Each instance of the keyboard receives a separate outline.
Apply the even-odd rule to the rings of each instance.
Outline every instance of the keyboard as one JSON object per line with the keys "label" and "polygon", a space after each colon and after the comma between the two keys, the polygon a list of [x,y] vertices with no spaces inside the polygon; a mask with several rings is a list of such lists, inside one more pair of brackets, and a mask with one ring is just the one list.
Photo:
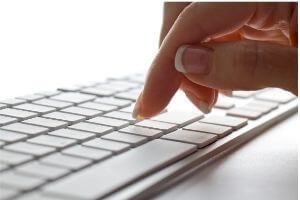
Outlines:
{"label": "keyboard", "polygon": [[199,165],[212,159],[217,155],[236,147],[256,136],[272,125],[279,122],[297,111],[297,97],[283,90],[271,88],[257,91],[239,91],[233,92],[233,97],[220,96],[211,113],[205,115],[194,108],[189,109],[190,104],[179,96],[171,103],[169,107],[158,115],[150,119],[140,120],[134,119],[131,115],[135,100],[143,88],[144,74],[134,74],[120,78],[110,78],[105,81],[67,87],[61,87],[54,91],[40,92],[12,99],[0,100],[0,199],[37,200],[72,200],[115,199],[146,199],[160,192],[161,190],[187,174]]}

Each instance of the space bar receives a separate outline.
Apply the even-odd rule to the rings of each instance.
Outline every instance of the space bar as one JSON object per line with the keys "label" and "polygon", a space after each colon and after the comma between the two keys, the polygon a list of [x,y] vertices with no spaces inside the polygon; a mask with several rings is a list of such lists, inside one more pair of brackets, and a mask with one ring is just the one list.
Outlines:
{"label": "space bar", "polygon": [[49,194],[53,194],[64,197],[83,199],[98,199],[138,179],[164,167],[182,158],[197,150],[195,145],[165,140],[157,139],[146,144],[114,157],[103,162],[98,163],[91,167],[84,169],[76,174],[66,177],[43,188],[43,191]]}

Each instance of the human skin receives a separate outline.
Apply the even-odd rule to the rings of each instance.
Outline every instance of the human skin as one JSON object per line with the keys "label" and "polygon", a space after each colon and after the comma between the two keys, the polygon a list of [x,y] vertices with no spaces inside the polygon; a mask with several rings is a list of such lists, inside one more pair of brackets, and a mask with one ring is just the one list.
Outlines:
{"label": "human skin", "polygon": [[[177,90],[181,89],[193,104],[203,111],[208,112],[217,100],[219,91],[227,94],[234,90],[254,90],[269,87],[276,87],[288,90],[296,95],[298,90],[297,81],[298,68],[297,63],[297,3],[288,2],[284,3],[202,3],[198,2],[190,3],[168,3],[164,4],[164,16],[160,39],[160,48],[149,69],[144,88],[137,101],[133,114],[135,118],[148,118],[157,114],[166,107]],[[208,70],[199,73],[179,70],[175,63],[175,56],[179,48],[188,44],[190,54],[183,52],[182,57],[183,66],[196,65],[206,65]],[[196,59],[199,54],[199,49],[210,50],[207,59]]]}

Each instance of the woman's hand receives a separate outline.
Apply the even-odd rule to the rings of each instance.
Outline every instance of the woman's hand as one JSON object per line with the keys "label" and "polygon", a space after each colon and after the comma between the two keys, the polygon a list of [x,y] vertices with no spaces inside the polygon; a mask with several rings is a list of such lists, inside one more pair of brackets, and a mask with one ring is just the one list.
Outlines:
{"label": "woman's hand", "polygon": [[297,45],[297,3],[165,3],[164,17],[161,35],[161,47],[150,68],[144,89],[137,101],[133,116],[140,118],[150,117],[160,112],[168,103],[179,87],[182,89],[190,100],[203,112],[209,112],[217,99],[218,91],[251,90],[267,87],[279,87],[297,94]]}

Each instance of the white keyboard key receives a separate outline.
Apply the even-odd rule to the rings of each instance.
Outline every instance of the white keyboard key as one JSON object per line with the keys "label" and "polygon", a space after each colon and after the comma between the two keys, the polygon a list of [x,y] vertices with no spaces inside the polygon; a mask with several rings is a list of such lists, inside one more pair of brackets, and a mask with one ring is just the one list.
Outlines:
{"label": "white keyboard key", "polygon": [[140,84],[127,81],[123,80],[110,80],[108,83],[108,84],[113,85],[119,86],[122,87],[128,87],[125,89],[130,88],[135,88],[140,86]]}
{"label": "white keyboard key", "polygon": [[4,185],[20,190],[30,190],[39,186],[43,184],[45,181],[41,179],[34,177],[30,177],[15,173],[11,172],[7,172],[0,174],[0,185]]}
{"label": "white keyboard key", "polygon": [[56,110],[56,108],[46,106],[38,105],[27,103],[23,104],[17,106],[14,106],[15,110],[16,109],[22,110],[35,112],[40,114],[44,114],[52,112]]}
{"label": "white keyboard key", "polygon": [[86,117],[78,115],[68,113],[58,112],[54,112],[52,113],[48,113],[50,114],[43,115],[43,117],[53,119],[65,121],[71,123],[77,123],[85,120],[86,118]]}
{"label": "white keyboard key", "polygon": [[23,196],[17,199],[18,200],[67,200],[63,197],[50,196],[39,192],[29,192],[31,193],[26,193],[22,195]]}
{"label": "white keyboard key", "polygon": [[128,126],[129,124],[129,122],[127,121],[116,119],[104,117],[98,117],[88,120],[88,122],[97,124],[111,126],[115,128],[116,129],[122,128]]}
{"label": "white keyboard key", "polygon": [[215,108],[224,109],[229,109],[234,107],[235,105],[234,103],[227,101],[222,100],[218,100],[214,106]]}
{"label": "white keyboard key", "polygon": [[112,129],[114,128],[107,126],[105,126],[97,124],[88,123],[84,122],[81,122],[74,125],[68,127],[68,128],[78,130],[85,131],[89,132],[94,133],[100,136],[108,133],[114,130]]}
{"label": "white keyboard key", "polygon": [[6,125],[12,123],[16,122],[19,120],[16,118],[4,116],[0,116],[0,126]]}
{"label": "white keyboard key", "polygon": [[278,108],[279,107],[279,103],[273,102],[263,101],[257,100],[256,100],[249,102],[248,105],[251,105],[259,107],[268,107],[272,109],[273,110]]}
{"label": "white keyboard key", "polygon": [[81,90],[82,93],[90,94],[98,96],[110,96],[114,94],[115,92],[111,90],[106,90],[103,88],[94,88],[90,87],[92,88],[86,88]]}
{"label": "white keyboard key", "polygon": [[116,106],[103,104],[99,103],[91,102],[87,102],[85,103],[77,105],[80,107],[87,108],[91,109],[98,110],[106,112],[114,111],[115,110],[119,108]]}
{"label": "white keyboard key", "polygon": [[138,126],[150,128],[157,129],[164,131],[166,134],[166,132],[170,132],[176,130],[177,126],[177,125],[169,123],[156,121],[148,120],[144,120],[142,121],[137,123],[134,125]]}
{"label": "white keyboard key", "polygon": [[47,133],[50,135],[56,136],[69,138],[78,140],[82,141],[83,140],[91,139],[91,138],[95,137],[95,134],[87,132],[75,130],[67,129],[61,129]]}
{"label": "white keyboard key", "polygon": [[4,141],[0,141],[0,147],[4,146],[5,144],[5,142]]}
{"label": "white keyboard key", "polygon": [[103,116],[117,119],[119,119],[128,121],[132,124],[138,121],[137,119],[134,119],[130,113],[121,112],[117,111],[115,111],[107,113]]}
{"label": "white keyboard key", "polygon": [[186,112],[166,112],[156,116],[151,119],[152,120],[164,122],[176,124],[180,126],[184,126],[193,122],[197,121],[202,118],[203,118],[203,115],[198,113]]}
{"label": "white keyboard key", "polygon": [[101,84],[95,87],[98,89],[107,91],[120,92],[130,89],[130,87],[124,86],[112,85],[108,83],[104,83],[106,84]]}
{"label": "white keyboard key", "polygon": [[0,115],[4,115],[5,116],[17,118],[22,120],[34,117],[35,117],[39,114],[32,112],[26,111],[15,109],[9,108],[4,109],[0,110]]}
{"label": "white keyboard key", "polygon": [[29,161],[33,159],[33,157],[29,155],[21,154],[13,152],[11,152],[0,149],[0,163],[5,163],[11,165],[16,165]]}
{"label": "white keyboard key", "polygon": [[69,102],[65,102],[49,99],[43,99],[41,100],[40,100],[32,102],[32,103],[40,105],[48,106],[60,109],[66,108],[71,106],[75,104]]}
{"label": "white keyboard key", "polygon": [[[100,163],[95,164],[91,167],[85,169],[76,174],[64,178],[45,187],[44,191],[55,194],[81,198],[84,199],[99,199],[105,195],[125,185],[150,173],[158,170],[194,152],[198,148],[194,145],[158,139],[150,142],[135,149],[126,152]],[[148,159],[144,159],[146,155]],[[141,160],[143,162],[136,162]]]}
{"label": "white keyboard key", "polygon": [[17,190],[7,187],[0,186],[1,196],[0,195],[1,200],[3,200],[12,199],[12,198],[17,196],[19,192]]}
{"label": "white keyboard key", "polygon": [[215,134],[220,138],[227,136],[228,134],[232,132],[232,128],[230,127],[218,125],[205,123],[199,122],[194,122],[194,123],[189,125],[185,127],[183,127],[183,129],[188,130],[203,132],[208,133]]}
{"label": "white keyboard key", "polygon": [[296,96],[291,93],[288,92],[281,89],[271,89],[260,93],[255,96],[256,99],[268,101],[280,103],[287,103],[293,100],[294,99],[296,99]]}
{"label": "white keyboard key", "polygon": [[16,142],[22,140],[23,140],[29,136],[23,134],[9,131],[4,130],[0,130],[0,140],[10,143],[11,142]]}
{"label": "white keyboard key", "polygon": [[62,151],[63,154],[67,154],[72,156],[76,156],[89,159],[95,160],[97,161],[102,160],[110,156],[112,152],[103,150],[93,148],[85,147],[80,145],[76,145],[76,146],[71,147]]}
{"label": "white keyboard key", "polygon": [[217,139],[217,135],[207,133],[192,131],[184,130],[180,129],[163,136],[162,138],[165,139],[177,141],[187,143],[194,144],[198,146],[198,148],[201,148],[206,146],[216,141]]}
{"label": "white keyboard key", "polygon": [[55,148],[44,146],[32,144],[25,142],[17,142],[19,143],[15,143],[5,146],[6,151],[7,150],[14,151],[21,153],[24,153],[33,155],[34,156],[42,156],[51,153],[55,151]]}
{"label": "white keyboard key", "polygon": [[68,92],[76,92],[83,88],[82,86],[76,85],[72,85],[74,86],[60,87],[59,86],[58,90]]}
{"label": "white keyboard key", "polygon": [[227,126],[231,127],[236,130],[244,126],[248,123],[248,120],[246,118],[242,118],[226,116],[208,116],[204,118],[199,121],[207,123],[220,125]]}
{"label": "white keyboard key", "polygon": [[23,121],[23,123],[35,125],[45,127],[50,129],[54,129],[66,127],[68,124],[67,122],[51,119],[44,118],[40,117],[35,117],[37,118],[34,118]]}
{"label": "white keyboard key", "polygon": [[119,111],[123,112],[132,113],[134,109],[135,105],[136,104],[130,104],[132,105],[123,108],[119,110]]}
{"label": "white keyboard key", "polygon": [[106,140],[98,138],[91,140],[87,142],[83,143],[83,147],[84,146],[101,149],[111,151],[115,153],[117,153],[125,151],[130,149],[130,145],[128,144],[123,143],[114,141]]}
{"label": "white keyboard key", "polygon": [[227,112],[227,115],[239,117],[242,117],[247,118],[253,120],[260,118],[263,114],[262,112],[261,112],[250,110],[239,108],[235,108],[230,110]]}
{"label": "white keyboard key", "polygon": [[74,114],[79,115],[86,116],[84,117],[90,118],[98,116],[102,114],[103,112],[98,110],[94,110],[86,108],[77,107],[73,106],[75,107],[69,107],[62,110],[60,111],[62,112]]}
{"label": "white keyboard key", "polygon": [[240,108],[248,110],[251,110],[263,113],[264,114],[270,113],[269,112],[273,109],[269,107],[267,107],[257,106],[249,104],[247,104],[241,107]]}
{"label": "white keyboard key", "polygon": [[257,91],[233,91],[233,97],[244,98],[248,98],[253,97],[256,92]]}
{"label": "white keyboard key", "polygon": [[115,110],[119,108],[118,107],[113,105],[108,105],[99,103],[89,102],[85,102],[87,103],[80,104],[77,106],[81,107],[97,110],[103,111],[106,112],[110,112]]}
{"label": "white keyboard key", "polygon": [[128,100],[113,98],[115,97],[104,97],[102,98],[98,98],[94,100],[94,102],[99,103],[105,104],[112,105],[120,107],[124,107],[129,106],[132,102]]}
{"label": "white keyboard key", "polygon": [[128,92],[120,92],[122,93],[118,93],[114,96],[121,99],[124,99],[129,100],[136,101],[136,98],[137,100],[139,94]]}
{"label": "white keyboard key", "polygon": [[163,134],[164,133],[160,130],[147,128],[143,127],[135,126],[132,125],[125,128],[119,130],[119,132],[122,132],[130,134],[138,135],[150,138],[151,139],[153,139],[161,137]]}
{"label": "white keyboard key", "polygon": [[73,170],[77,170],[91,164],[91,160],[87,159],[79,158],[71,156],[60,154],[62,153],[56,153],[42,158],[40,161],[41,162],[48,165],[51,165],[59,167]]}
{"label": "white keyboard key", "polygon": [[2,129],[10,131],[14,131],[30,135],[36,135],[44,133],[48,131],[49,130],[48,128],[36,126],[22,123],[15,123],[11,124],[1,127]]}
{"label": "white keyboard key", "polygon": [[65,138],[52,136],[46,135],[40,135],[42,136],[35,137],[31,139],[28,140],[28,142],[37,144],[41,145],[45,145],[57,148],[63,148],[71,145],[76,143],[76,140],[72,139]]}
{"label": "white keyboard key", "polygon": [[48,97],[60,94],[62,92],[58,91],[41,91],[43,92],[39,92],[35,94],[41,95],[47,97]]}
{"label": "white keyboard key", "polygon": [[37,177],[42,179],[51,180],[56,179],[69,173],[69,170],[52,166],[48,166],[44,164],[42,164],[38,162],[33,162],[26,164],[16,168],[17,172],[19,172],[19,173],[33,177]]}
{"label": "white keyboard key", "polygon": [[147,138],[142,136],[135,135],[129,134],[118,132],[117,133],[116,131],[101,137],[103,139],[105,139],[119,142],[123,142],[129,144],[134,147],[138,146],[147,142]]}
{"label": "white keyboard key", "polygon": [[30,94],[32,95],[28,95],[17,97],[17,99],[20,99],[30,101],[38,100],[44,98],[44,96],[37,94]]}
{"label": "white keyboard key", "polygon": [[85,102],[90,101],[96,98],[96,97],[92,95],[83,94],[79,93],[67,92],[66,93],[62,93],[58,95],[51,97],[51,99],[62,101],[74,103],[78,104],[81,103]]}
{"label": "white keyboard key", "polygon": [[4,100],[0,100],[0,103],[5,104],[10,106],[14,106],[24,103],[26,103],[26,100],[18,99],[8,99]]}

